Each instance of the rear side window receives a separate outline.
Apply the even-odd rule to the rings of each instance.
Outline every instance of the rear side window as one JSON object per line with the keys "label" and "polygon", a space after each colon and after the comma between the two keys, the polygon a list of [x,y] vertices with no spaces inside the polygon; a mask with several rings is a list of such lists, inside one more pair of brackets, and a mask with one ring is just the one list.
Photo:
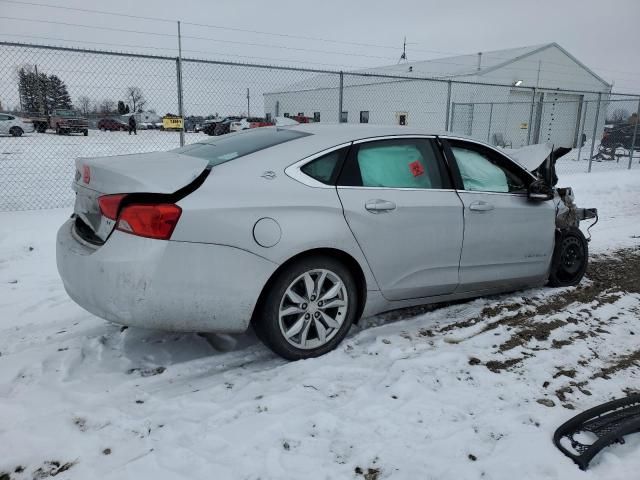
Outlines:
{"label": "rear side window", "polygon": [[378,141],[361,144],[354,156],[349,159],[340,183],[346,185],[369,187],[394,188],[444,189],[440,164],[430,141],[425,139],[399,139]]}
{"label": "rear side window", "polygon": [[242,133],[226,136],[221,136],[205,141],[172,150],[177,153],[208,160],[210,166],[214,166],[290,141],[310,135],[309,133],[297,131],[290,129],[280,129],[265,127],[248,130]]}
{"label": "rear side window", "polygon": [[310,162],[301,167],[302,172],[318,181],[327,184],[333,184],[335,177],[337,168],[342,158],[346,151],[346,149],[341,149],[329,153]]}

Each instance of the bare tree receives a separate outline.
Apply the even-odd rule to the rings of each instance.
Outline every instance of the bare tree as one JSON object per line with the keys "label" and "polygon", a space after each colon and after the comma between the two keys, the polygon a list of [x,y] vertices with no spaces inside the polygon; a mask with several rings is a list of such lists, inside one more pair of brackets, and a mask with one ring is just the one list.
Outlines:
{"label": "bare tree", "polygon": [[612,111],[610,118],[606,120],[614,124],[621,123],[622,123],[628,119],[629,117],[629,112],[626,110],[622,108],[618,108]]}
{"label": "bare tree", "polygon": [[128,101],[131,108],[131,113],[138,113],[142,112],[144,107],[147,103],[140,88],[138,87],[128,87],[126,91],[126,97]]}
{"label": "bare tree", "polygon": [[113,113],[116,109],[116,102],[112,100],[108,99],[104,99],[100,105],[100,113],[107,114]]}
{"label": "bare tree", "polygon": [[81,95],[83,96],[78,97],[77,102],[78,107],[83,116],[87,116],[90,112],[91,105],[91,101],[89,97],[85,95]]}

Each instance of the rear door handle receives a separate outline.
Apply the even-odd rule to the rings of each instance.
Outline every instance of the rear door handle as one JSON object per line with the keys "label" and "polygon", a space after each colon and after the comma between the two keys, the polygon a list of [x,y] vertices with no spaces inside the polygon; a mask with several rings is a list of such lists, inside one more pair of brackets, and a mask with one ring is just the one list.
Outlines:
{"label": "rear door handle", "polygon": [[491,204],[486,202],[480,201],[479,201],[471,204],[470,204],[469,208],[470,210],[483,212],[490,211],[494,209],[494,205]]}
{"label": "rear door handle", "polygon": [[368,200],[365,204],[365,209],[371,212],[376,213],[387,211],[395,210],[397,205],[393,202],[380,199],[375,199],[373,200]]}

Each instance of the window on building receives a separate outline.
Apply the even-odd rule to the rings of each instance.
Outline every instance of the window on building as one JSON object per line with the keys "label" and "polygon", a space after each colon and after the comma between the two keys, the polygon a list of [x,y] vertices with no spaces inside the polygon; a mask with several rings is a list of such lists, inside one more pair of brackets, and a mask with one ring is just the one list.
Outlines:
{"label": "window on building", "polygon": [[267,122],[271,122],[272,117],[271,113],[266,113],[265,118]]}
{"label": "window on building", "polygon": [[347,123],[348,121],[348,111],[342,111],[340,117],[340,123]]}
{"label": "window on building", "polygon": [[289,118],[289,113],[285,113],[283,114],[285,118]]}
{"label": "window on building", "polygon": [[360,123],[369,123],[369,111],[360,111]]}
{"label": "window on building", "polygon": [[314,112],[313,116],[314,122],[320,122],[321,115],[320,112]]}

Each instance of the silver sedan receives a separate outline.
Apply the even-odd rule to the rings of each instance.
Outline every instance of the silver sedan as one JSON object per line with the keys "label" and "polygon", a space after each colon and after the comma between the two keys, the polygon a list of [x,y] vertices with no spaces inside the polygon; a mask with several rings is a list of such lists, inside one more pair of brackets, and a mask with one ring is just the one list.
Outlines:
{"label": "silver sedan", "polygon": [[581,280],[587,265],[587,242],[577,226],[590,213],[575,207],[570,189],[554,189],[550,148],[532,151],[519,163],[500,150],[474,140],[403,127],[311,124],[284,128],[267,127],[212,138],[168,152],[76,160],[75,184],[76,198],[74,214],[59,230],[57,241],[57,267],[70,297],[91,313],[117,324],[185,331],[242,332],[252,324],[259,337],[275,352],[288,359],[314,357],[334,349],[359,318],[392,309],[498,293],[544,284],[573,285]]}

